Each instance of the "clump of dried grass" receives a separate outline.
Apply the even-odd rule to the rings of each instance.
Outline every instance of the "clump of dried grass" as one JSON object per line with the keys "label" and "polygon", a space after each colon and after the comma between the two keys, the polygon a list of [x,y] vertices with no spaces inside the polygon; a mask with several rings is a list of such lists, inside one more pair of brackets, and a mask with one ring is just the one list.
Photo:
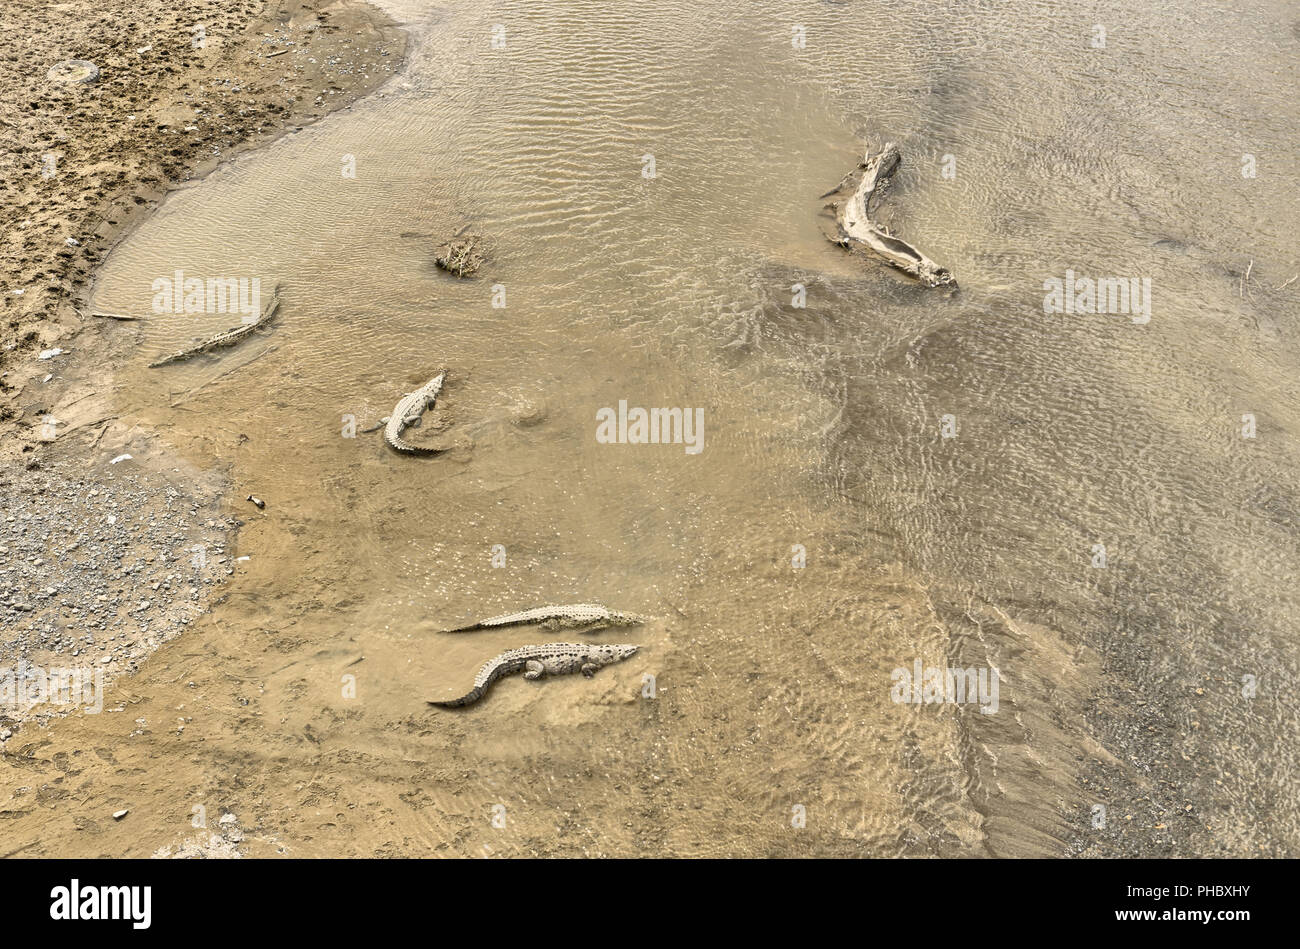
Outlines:
{"label": "clump of dried grass", "polygon": [[460,278],[466,277],[477,271],[485,261],[482,239],[476,235],[459,235],[450,241],[440,246],[435,253],[435,262],[439,267]]}

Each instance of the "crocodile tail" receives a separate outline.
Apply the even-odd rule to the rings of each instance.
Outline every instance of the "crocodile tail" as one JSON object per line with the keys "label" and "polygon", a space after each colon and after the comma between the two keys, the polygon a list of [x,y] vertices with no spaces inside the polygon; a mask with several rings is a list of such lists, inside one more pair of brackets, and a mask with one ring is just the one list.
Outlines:
{"label": "crocodile tail", "polygon": [[509,662],[503,662],[501,657],[497,657],[485,663],[476,677],[474,687],[469,693],[456,699],[447,701],[432,701],[428,703],[440,707],[453,708],[471,704],[481,698],[492,685],[502,676],[523,664],[521,659],[517,665]]}
{"label": "crocodile tail", "polygon": [[149,364],[147,368],[156,368],[170,364],[184,358],[186,354],[182,353],[176,353],[161,358]]}
{"label": "crocodile tail", "polygon": [[388,438],[388,443],[394,448],[402,452],[418,454],[438,454],[445,450],[441,448],[420,446],[414,445],[398,437]]}
{"label": "crocodile tail", "polygon": [[478,630],[484,628],[484,623],[477,622],[469,625],[453,628],[443,630],[444,633],[458,633]]}
{"label": "crocodile tail", "polygon": [[481,698],[483,694],[486,690],[485,687],[476,687],[465,695],[455,699],[444,701],[438,701],[430,700],[428,704],[439,707],[448,708],[462,707],[471,704]]}

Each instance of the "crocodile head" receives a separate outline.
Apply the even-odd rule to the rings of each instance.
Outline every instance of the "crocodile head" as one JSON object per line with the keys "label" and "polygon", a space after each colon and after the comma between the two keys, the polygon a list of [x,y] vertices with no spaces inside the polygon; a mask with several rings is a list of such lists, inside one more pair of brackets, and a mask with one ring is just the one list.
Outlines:
{"label": "crocodile head", "polygon": [[592,659],[602,665],[606,665],[629,658],[639,650],[640,646],[629,644],[603,644],[593,648]]}

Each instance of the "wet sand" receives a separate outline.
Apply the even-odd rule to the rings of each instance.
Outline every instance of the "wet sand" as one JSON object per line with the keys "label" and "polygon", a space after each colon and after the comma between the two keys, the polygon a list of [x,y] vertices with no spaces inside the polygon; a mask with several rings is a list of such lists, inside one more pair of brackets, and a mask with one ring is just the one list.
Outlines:
{"label": "wet sand", "polygon": [[[92,665],[108,687],[206,610],[234,566],[226,548],[246,512],[231,511],[228,482],[218,470],[197,470],[154,433],[112,411],[113,365],[127,359],[127,347],[89,305],[95,269],[106,253],[176,188],[200,180],[220,163],[343,108],[382,85],[402,60],[407,37],[391,19],[368,4],[278,0],[267,3],[163,3],[144,1],[6,7],[0,21],[13,45],[0,67],[0,144],[4,152],[0,202],[15,226],[6,229],[0,251],[0,461],[4,466],[4,539],[0,544],[4,588],[0,650],[5,668],[48,679],[51,670]],[[0,714],[0,744],[6,745],[29,718],[64,717],[79,706],[41,701],[9,703]],[[53,64],[70,59],[94,62],[101,71],[93,82],[63,85],[46,76]]]}

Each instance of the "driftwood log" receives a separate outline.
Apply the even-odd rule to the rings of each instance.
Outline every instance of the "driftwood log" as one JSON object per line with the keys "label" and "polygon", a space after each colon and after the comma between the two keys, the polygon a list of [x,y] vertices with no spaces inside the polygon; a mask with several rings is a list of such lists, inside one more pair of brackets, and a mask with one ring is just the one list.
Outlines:
{"label": "driftwood log", "polygon": [[836,189],[824,196],[833,196],[826,209],[835,224],[827,236],[832,242],[849,249],[860,248],[871,251],[896,268],[914,277],[927,287],[956,286],[956,280],[948,269],[940,266],[905,241],[891,234],[888,229],[873,220],[873,214],[885,187],[902,160],[898,146],[890,142],[877,154],[870,157],[846,177]]}

